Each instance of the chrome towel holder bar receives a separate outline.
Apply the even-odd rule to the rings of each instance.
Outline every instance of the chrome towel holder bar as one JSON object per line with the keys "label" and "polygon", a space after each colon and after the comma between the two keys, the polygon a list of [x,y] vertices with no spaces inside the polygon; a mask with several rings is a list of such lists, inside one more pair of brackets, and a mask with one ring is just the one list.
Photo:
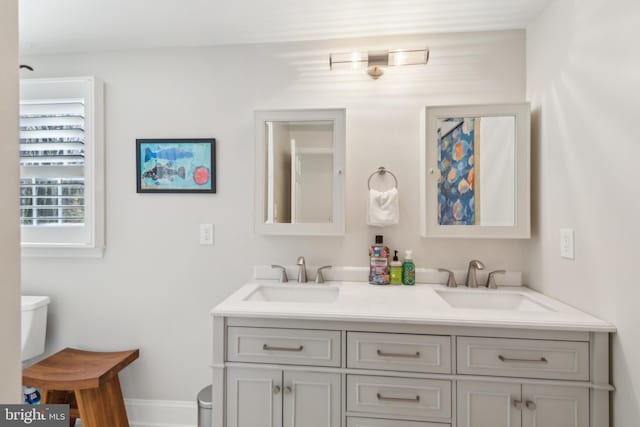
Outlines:
{"label": "chrome towel holder bar", "polygon": [[369,176],[367,186],[368,184],[368,189],[371,190],[372,189],[371,185],[373,177],[380,176],[387,174],[390,174],[393,178],[395,183],[395,187],[397,190],[398,186],[398,181],[396,176],[390,171],[385,168],[385,167],[381,166],[374,172]]}

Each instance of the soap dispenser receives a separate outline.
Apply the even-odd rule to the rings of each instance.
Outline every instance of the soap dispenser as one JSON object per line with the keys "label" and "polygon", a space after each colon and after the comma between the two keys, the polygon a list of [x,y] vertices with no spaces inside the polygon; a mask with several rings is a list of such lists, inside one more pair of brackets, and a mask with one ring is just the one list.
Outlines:
{"label": "soap dispenser", "polygon": [[405,285],[415,285],[415,265],[413,261],[412,252],[410,249],[405,252],[405,257],[404,261],[402,265],[402,278],[403,276],[402,283]]}
{"label": "soap dispenser", "polygon": [[394,255],[391,263],[390,264],[390,283],[393,284],[398,284],[398,285],[402,284],[402,264],[398,258],[398,250],[394,250]]}

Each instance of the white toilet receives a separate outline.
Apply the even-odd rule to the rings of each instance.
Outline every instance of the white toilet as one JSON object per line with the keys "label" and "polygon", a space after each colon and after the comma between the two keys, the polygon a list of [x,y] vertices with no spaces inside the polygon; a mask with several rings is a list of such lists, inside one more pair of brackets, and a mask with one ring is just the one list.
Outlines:
{"label": "white toilet", "polygon": [[50,299],[46,296],[21,296],[21,302],[22,324],[21,328],[22,350],[22,356],[21,358],[23,363],[38,356],[44,352],[46,331],[47,315],[47,310]]}

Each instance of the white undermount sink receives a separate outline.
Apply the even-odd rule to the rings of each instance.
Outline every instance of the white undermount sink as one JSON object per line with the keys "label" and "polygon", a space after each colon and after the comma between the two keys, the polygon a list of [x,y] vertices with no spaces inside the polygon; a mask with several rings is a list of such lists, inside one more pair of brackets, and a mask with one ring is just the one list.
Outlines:
{"label": "white undermount sink", "polygon": [[339,288],[320,285],[308,284],[310,285],[260,285],[243,300],[248,301],[290,302],[304,303],[332,303],[338,298],[339,292]]}
{"label": "white undermount sink", "polygon": [[541,312],[548,312],[553,310],[537,302],[531,298],[521,293],[501,293],[500,291],[488,290],[467,291],[445,290],[437,290],[436,293],[448,304],[453,308],[464,309],[508,310],[512,311]]}

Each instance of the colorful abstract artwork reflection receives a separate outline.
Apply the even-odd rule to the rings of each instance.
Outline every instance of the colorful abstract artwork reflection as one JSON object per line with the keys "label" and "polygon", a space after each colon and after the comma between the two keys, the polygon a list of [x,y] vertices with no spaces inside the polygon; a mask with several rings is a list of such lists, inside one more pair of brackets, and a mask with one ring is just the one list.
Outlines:
{"label": "colorful abstract artwork reflection", "polygon": [[216,193],[215,166],[215,139],[137,139],[136,144],[136,159],[137,193]]}
{"label": "colorful abstract artwork reflection", "polygon": [[476,197],[475,198],[474,178],[477,174],[475,169],[479,122],[479,118],[467,117],[469,118],[447,118],[438,120],[438,221],[440,225],[475,225],[477,220]]}

